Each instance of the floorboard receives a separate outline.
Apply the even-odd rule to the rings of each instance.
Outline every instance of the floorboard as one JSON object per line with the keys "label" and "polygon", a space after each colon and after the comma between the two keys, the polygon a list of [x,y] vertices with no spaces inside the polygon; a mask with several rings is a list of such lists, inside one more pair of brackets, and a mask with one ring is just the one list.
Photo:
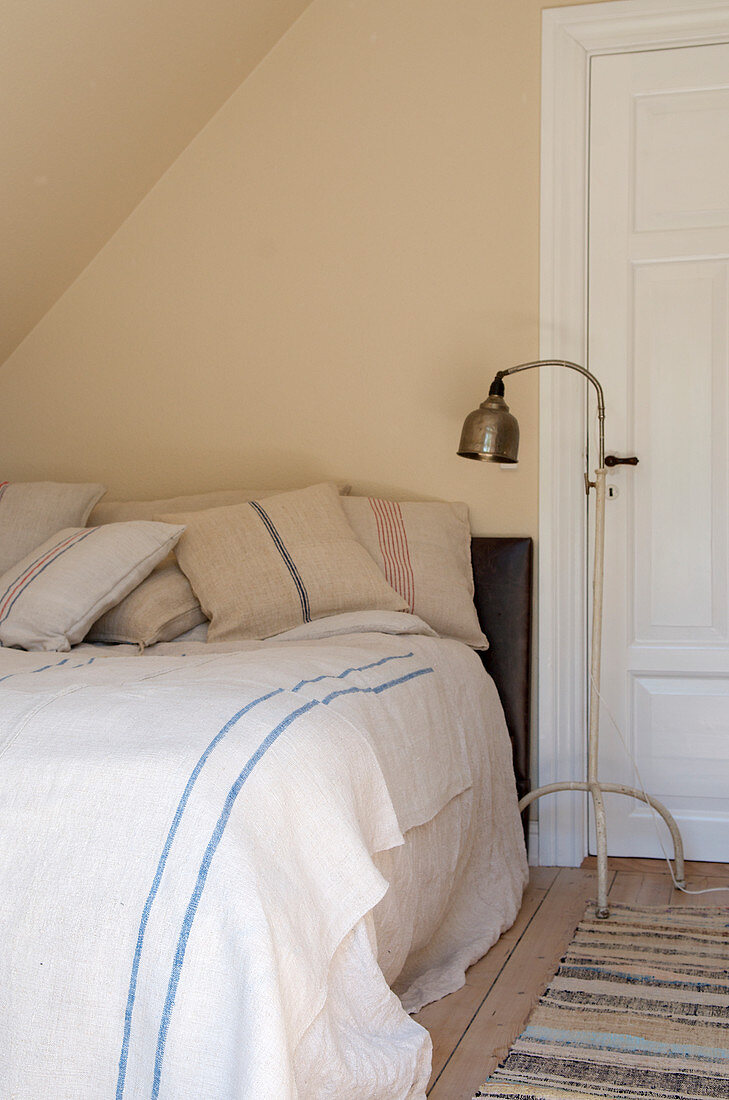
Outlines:
{"label": "floorboard", "polygon": [[[504,1056],[525,1023],[530,1011],[553,975],[587,902],[596,892],[596,860],[589,856],[580,868],[531,868],[530,882],[517,920],[485,957],[468,970],[464,987],[440,1001],[425,1007],[415,1018],[430,1032],[434,1047],[433,1070],[428,1091],[429,1100],[470,1100],[478,1086]],[[609,900],[638,905],[729,906],[729,891],[705,894],[686,894],[674,889],[665,861],[610,857]],[[729,886],[729,864],[687,862],[686,867],[687,887],[692,890]]]}

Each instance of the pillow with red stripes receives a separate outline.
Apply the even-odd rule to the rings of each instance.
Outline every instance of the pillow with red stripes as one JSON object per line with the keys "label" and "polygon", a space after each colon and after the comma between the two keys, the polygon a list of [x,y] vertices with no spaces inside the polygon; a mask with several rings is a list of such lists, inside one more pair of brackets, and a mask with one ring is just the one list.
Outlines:
{"label": "pillow with red stripes", "polygon": [[0,577],[0,644],[31,650],[65,651],[83,638],[92,623],[109,608],[117,603],[142,581],[175,545],[184,528],[158,522],[138,521],[87,528],[65,528],[39,546]]}
{"label": "pillow with red stripes", "polygon": [[471,534],[467,504],[451,502],[396,502],[378,498],[342,497],[342,505],[355,534],[377,563],[389,584],[404,598],[410,611],[420,617],[441,636],[458,640],[476,649],[488,649],[488,642],[481,630],[473,600],[474,590],[470,550]]}

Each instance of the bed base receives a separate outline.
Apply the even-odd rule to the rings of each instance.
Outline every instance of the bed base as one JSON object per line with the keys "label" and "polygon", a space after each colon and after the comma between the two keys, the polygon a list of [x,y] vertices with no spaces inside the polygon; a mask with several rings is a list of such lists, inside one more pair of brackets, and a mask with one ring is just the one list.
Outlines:
{"label": "bed base", "polygon": [[518,537],[473,537],[471,545],[475,592],[474,599],[480,623],[490,643],[489,649],[480,654],[485,667],[495,682],[501,700],[512,745],[517,791],[520,799],[530,791],[530,718],[533,543],[531,538]]}

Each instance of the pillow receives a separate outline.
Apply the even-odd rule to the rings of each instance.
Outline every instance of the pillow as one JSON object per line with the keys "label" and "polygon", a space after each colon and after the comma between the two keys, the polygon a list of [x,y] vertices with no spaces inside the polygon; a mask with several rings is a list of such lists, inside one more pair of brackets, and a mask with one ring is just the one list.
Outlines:
{"label": "pillow", "polygon": [[83,638],[91,623],[133,589],[173,547],[184,528],[160,523],[139,521],[92,528],[68,528],[57,533],[0,577],[0,643],[32,650],[66,650]]}
{"label": "pillow", "polygon": [[[206,617],[187,579],[180,570],[175,559],[171,557],[169,562],[164,562],[116,607],[107,612],[100,621],[94,624],[88,636],[89,642],[130,643],[147,646],[159,641],[170,641],[193,627],[206,621]],[[90,522],[94,524],[133,520],[152,519],[165,512],[189,512],[265,498],[286,490],[243,490],[219,491],[154,501],[113,501],[100,503],[91,514]]]}
{"label": "pillow", "polygon": [[471,536],[468,509],[465,504],[442,502],[394,502],[376,498],[349,497],[342,500],[343,509],[356,535],[378,564],[388,582],[405,600],[410,611],[420,617],[440,635],[458,640],[476,649],[488,649],[488,641],[481,631],[473,599],[474,591],[470,549]]}
{"label": "pillow", "polygon": [[335,486],[322,484],[257,501],[205,511],[162,516],[166,522],[187,525],[175,554],[210,622],[208,642],[241,639],[266,638],[308,621],[340,612],[359,610],[404,610],[405,602],[387,583],[364,547],[358,542],[344,514]]}
{"label": "pillow", "polygon": [[188,512],[241,503],[275,494],[284,490],[244,490],[223,490],[149,501],[104,501],[95,507],[88,520],[89,525],[101,525],[113,522],[136,520],[154,520],[160,513]]}
{"label": "pillow", "polygon": [[[128,520],[155,519],[159,514],[197,511],[262,499],[291,490],[275,489],[262,490],[246,489],[222,490],[150,501],[104,501],[93,510],[88,521],[90,526]],[[348,485],[342,485],[339,490],[343,494],[348,493],[352,487]]]}
{"label": "pillow", "polygon": [[99,484],[70,484],[43,481],[23,483],[0,482],[0,576],[62,528],[84,526],[91,510],[106,490]]}
{"label": "pillow", "polygon": [[206,617],[187,579],[171,555],[162,562],[118,604],[107,611],[93,624],[85,639],[90,642],[109,643],[131,643],[146,647],[161,641],[174,640],[181,634],[206,621]]}

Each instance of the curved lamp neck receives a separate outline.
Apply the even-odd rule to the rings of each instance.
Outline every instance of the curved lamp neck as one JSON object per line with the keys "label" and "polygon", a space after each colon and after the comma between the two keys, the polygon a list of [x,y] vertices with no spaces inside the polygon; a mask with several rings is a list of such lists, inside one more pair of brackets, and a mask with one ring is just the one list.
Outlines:
{"label": "curved lamp neck", "polygon": [[549,366],[565,367],[576,371],[588,379],[595,388],[597,396],[597,408],[599,431],[599,452],[598,469],[604,469],[605,446],[604,439],[605,405],[602,387],[597,378],[584,367],[576,363],[561,359],[547,359],[520,364],[499,372],[495,375],[495,381],[515,373],[534,368]]}

